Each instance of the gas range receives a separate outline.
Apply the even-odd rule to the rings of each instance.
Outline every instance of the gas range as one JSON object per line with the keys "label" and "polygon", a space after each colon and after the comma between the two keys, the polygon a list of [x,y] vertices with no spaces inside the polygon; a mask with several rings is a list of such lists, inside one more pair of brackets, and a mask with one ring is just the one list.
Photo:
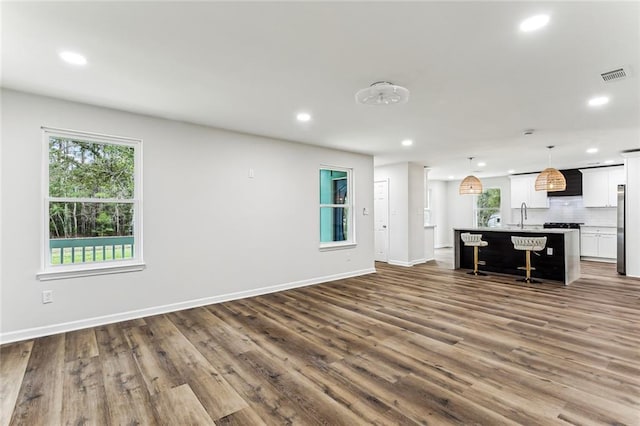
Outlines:
{"label": "gas range", "polygon": [[584,224],[582,223],[558,223],[553,222],[549,223],[545,223],[543,224],[543,228],[548,229],[556,228],[567,229],[580,229],[580,225]]}

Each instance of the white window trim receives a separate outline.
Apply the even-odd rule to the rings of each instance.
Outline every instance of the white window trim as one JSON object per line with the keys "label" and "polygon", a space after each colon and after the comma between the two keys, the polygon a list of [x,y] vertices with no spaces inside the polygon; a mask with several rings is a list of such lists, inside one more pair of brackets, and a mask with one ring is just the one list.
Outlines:
{"label": "white window trim", "polygon": [[356,234],[356,222],[355,218],[356,204],[355,189],[355,176],[353,168],[347,168],[345,167],[322,164],[318,169],[318,177],[320,170],[333,170],[347,173],[347,181],[348,185],[347,189],[348,199],[347,197],[348,203],[339,205],[335,204],[318,204],[318,224],[320,224],[320,212],[322,207],[348,207],[349,214],[348,219],[349,239],[345,241],[329,242],[320,242],[320,232],[318,232],[319,250],[324,251],[338,250],[343,249],[357,247]]}
{"label": "white window trim", "polygon": [[[473,227],[475,228],[479,227],[478,220],[478,214],[480,211],[493,209],[495,208],[478,208],[478,201],[479,195],[473,195]],[[492,187],[484,188],[483,193],[491,189],[496,189],[500,190],[500,200],[501,204],[497,211],[501,212],[502,206],[502,188],[497,186]]]}
{"label": "white window trim", "polygon": [[[145,266],[143,259],[143,236],[142,169],[142,140],[133,138],[80,131],[42,126],[42,177],[41,188],[42,200],[41,265],[41,270],[35,275],[41,281],[136,271],[144,270]],[[50,260],[49,237],[49,202],[54,201],[89,201],[90,199],[66,197],[60,198],[49,197],[49,136],[87,139],[93,142],[130,146],[134,146],[134,191],[133,198],[124,200],[114,199],[101,199],[100,202],[131,203],[135,205],[134,224],[134,255],[132,259],[106,261],[102,262],[60,265],[52,265]]]}

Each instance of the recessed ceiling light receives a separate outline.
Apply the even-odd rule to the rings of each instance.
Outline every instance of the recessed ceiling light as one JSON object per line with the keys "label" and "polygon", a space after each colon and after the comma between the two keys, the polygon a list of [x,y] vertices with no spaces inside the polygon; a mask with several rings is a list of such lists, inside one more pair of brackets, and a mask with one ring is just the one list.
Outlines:
{"label": "recessed ceiling light", "polygon": [[604,164],[610,164],[614,163],[614,160],[606,160],[605,159]]}
{"label": "recessed ceiling light", "polygon": [[413,141],[409,139],[406,139],[401,142],[402,145],[407,147],[413,145]]}
{"label": "recessed ceiling light", "polygon": [[511,169],[507,171],[509,172],[507,173],[511,174],[515,173],[515,170],[513,169]]}
{"label": "recessed ceiling light", "polygon": [[476,165],[478,165],[478,167],[482,167],[486,166],[486,163],[484,162],[480,162]]}
{"label": "recessed ceiling light", "polygon": [[307,122],[311,120],[311,116],[310,114],[305,112],[302,112],[297,114],[296,119],[301,122]]}
{"label": "recessed ceiling light", "polygon": [[590,148],[585,151],[589,154],[593,154],[598,152],[598,148]]}
{"label": "recessed ceiling light", "polygon": [[454,177],[455,176],[452,175],[448,176],[448,179],[454,179]]}
{"label": "recessed ceiling light", "polygon": [[591,106],[601,106],[606,104],[609,102],[609,98],[605,96],[601,96],[592,98],[588,101],[588,105]]}
{"label": "recessed ceiling light", "polygon": [[520,26],[520,30],[524,32],[529,32],[537,30],[547,25],[550,19],[548,15],[540,14],[541,15],[536,15],[528,18],[521,22]]}
{"label": "recessed ceiling light", "polygon": [[75,65],[82,66],[87,64],[87,60],[86,57],[78,53],[70,51],[63,51],[59,53],[59,57],[64,61],[70,64]]}

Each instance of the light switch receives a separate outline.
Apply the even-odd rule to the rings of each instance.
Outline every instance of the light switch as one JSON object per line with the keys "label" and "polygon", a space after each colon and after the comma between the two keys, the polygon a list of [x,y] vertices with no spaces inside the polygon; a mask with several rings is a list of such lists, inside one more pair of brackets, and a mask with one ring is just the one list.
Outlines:
{"label": "light switch", "polygon": [[548,247],[547,250],[547,255],[553,255],[553,249],[552,247]]}

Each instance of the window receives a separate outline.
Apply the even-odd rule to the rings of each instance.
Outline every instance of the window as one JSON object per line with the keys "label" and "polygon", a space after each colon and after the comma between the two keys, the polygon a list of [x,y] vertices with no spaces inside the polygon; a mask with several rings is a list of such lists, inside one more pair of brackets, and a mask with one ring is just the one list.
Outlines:
{"label": "window", "polygon": [[321,168],[319,176],[320,191],[320,239],[321,247],[336,247],[355,244],[353,220],[353,200],[351,169],[327,168]]}
{"label": "window", "polygon": [[501,192],[499,188],[490,188],[476,197],[475,219],[476,223],[475,226],[480,227],[496,227],[501,226],[501,215],[500,211],[501,199]]}
{"label": "window", "polygon": [[71,131],[43,128],[45,153],[44,167],[46,182],[44,186],[44,229],[43,266],[39,279],[52,279],[142,269],[141,212],[141,141],[132,139]]}

